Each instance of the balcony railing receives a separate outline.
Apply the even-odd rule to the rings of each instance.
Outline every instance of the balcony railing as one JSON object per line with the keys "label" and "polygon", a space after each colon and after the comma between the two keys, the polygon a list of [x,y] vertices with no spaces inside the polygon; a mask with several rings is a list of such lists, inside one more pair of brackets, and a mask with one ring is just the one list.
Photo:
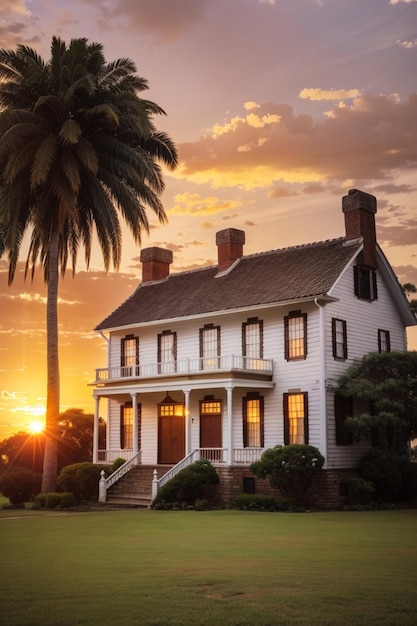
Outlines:
{"label": "balcony railing", "polygon": [[160,377],[196,374],[203,374],[221,372],[229,372],[233,370],[272,375],[273,371],[273,363],[272,359],[264,359],[234,355],[205,358],[185,358],[170,362],[146,364],[141,364],[130,366],[122,366],[96,369],[96,375],[95,382],[100,383],[125,379],[151,378]]}

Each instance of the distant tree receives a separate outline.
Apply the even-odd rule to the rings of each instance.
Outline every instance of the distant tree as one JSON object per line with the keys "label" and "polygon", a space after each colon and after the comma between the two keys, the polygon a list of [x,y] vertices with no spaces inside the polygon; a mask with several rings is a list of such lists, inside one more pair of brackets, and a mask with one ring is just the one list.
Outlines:
{"label": "distant tree", "polygon": [[417,314],[417,299],[410,298],[411,294],[416,294],[417,292],[417,287],[412,283],[405,283],[402,287],[409,299],[410,308]]}
{"label": "distant tree", "polygon": [[351,366],[338,380],[340,393],[347,397],[357,398],[366,401],[368,409],[360,415],[348,418],[347,423],[357,440],[371,437],[376,435],[377,443],[388,457],[405,454],[411,440],[417,436],[417,352],[384,352],[367,354],[359,364]]}
{"label": "distant tree", "polygon": [[42,433],[36,434],[31,434],[21,431],[0,442],[0,456],[3,462],[3,466],[4,470],[14,467],[25,468],[36,473],[41,473],[43,464],[44,439]]}
{"label": "distant tree", "polygon": [[165,113],[155,102],[140,98],[139,93],[148,88],[147,81],[136,74],[135,64],[128,58],[107,63],[101,45],[82,38],[71,40],[68,45],[58,37],[52,37],[50,61],[44,61],[35,50],[25,45],[18,45],[16,50],[0,49],[0,256],[7,253],[9,264],[9,284],[13,281],[24,236],[29,233],[29,247],[26,270],[33,273],[38,265],[42,266],[47,289],[47,394],[45,446],[42,491],[54,491],[56,482],[59,409],[58,302],[59,274],[64,275],[69,259],[74,273],[79,249],[83,246],[87,265],[90,261],[93,239],[96,233],[102,253],[106,270],[113,264],[116,269],[120,266],[122,247],[121,222],[125,222],[137,243],[141,242],[141,232],[149,230],[148,209],[155,213],[160,222],[166,222],[166,214],[159,197],[164,187],[161,163],[173,170],[177,164],[176,148],[169,137],[156,129],[152,116]]}
{"label": "distant tree", "polygon": [[59,423],[58,460],[58,467],[60,469],[66,465],[86,461],[92,461],[92,454],[94,419],[93,414],[86,414],[82,409],[72,408],[60,414]]}

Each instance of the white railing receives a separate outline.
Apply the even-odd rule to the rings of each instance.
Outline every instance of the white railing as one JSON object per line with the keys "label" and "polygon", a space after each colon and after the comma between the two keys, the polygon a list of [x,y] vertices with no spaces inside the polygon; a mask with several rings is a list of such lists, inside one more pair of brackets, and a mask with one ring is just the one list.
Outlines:
{"label": "white railing", "polygon": [[261,359],[236,355],[231,355],[208,358],[196,358],[194,359],[186,358],[167,363],[159,363],[141,364],[133,366],[123,366],[104,368],[97,368],[95,381],[98,383],[116,379],[133,378],[150,378],[169,375],[196,374],[203,374],[207,372],[216,372],[238,370],[267,374],[273,374],[273,363],[272,359]]}
{"label": "white railing", "polygon": [[105,478],[105,473],[103,469],[101,472],[101,477],[99,483],[99,502],[106,502],[106,498],[107,490],[114,484],[123,477],[126,473],[130,471],[133,466],[140,464],[141,460],[141,450],[135,455],[133,456],[112,473],[109,477]]}
{"label": "white railing", "polygon": [[232,458],[233,464],[240,465],[249,465],[254,462],[260,459],[264,450],[263,448],[242,448],[237,449],[233,449]]}
{"label": "white railing", "polygon": [[195,449],[164,474],[159,480],[156,468],[153,473],[152,490],[152,502],[155,498],[159,489],[165,485],[170,480],[176,476],[180,471],[194,462],[201,459],[205,459],[208,460],[214,464],[222,464],[226,463],[227,455],[227,450],[222,448],[214,448],[210,449]]}
{"label": "white railing", "polygon": [[103,463],[110,464],[114,462],[117,458],[122,458],[128,461],[134,457],[133,449],[110,449],[108,450],[97,450],[97,463]]}

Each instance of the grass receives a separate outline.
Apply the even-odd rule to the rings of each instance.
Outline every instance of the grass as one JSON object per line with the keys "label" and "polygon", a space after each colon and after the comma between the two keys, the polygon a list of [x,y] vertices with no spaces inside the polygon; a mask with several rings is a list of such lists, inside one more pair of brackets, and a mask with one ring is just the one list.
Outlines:
{"label": "grass", "polygon": [[0,511],[1,596],[0,605],[0,624],[33,626],[118,625],[202,626],[212,624],[225,626],[308,625],[407,626],[416,623],[415,604],[417,510],[296,514],[229,511],[195,512],[174,512],[139,510],[78,513],[37,512],[27,511]]}

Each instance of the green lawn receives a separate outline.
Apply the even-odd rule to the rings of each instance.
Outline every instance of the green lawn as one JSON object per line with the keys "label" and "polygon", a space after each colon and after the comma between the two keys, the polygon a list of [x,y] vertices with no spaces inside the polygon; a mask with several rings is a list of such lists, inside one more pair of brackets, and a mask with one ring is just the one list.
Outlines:
{"label": "green lawn", "polygon": [[28,511],[0,511],[0,556],[1,560],[0,623],[8,626],[115,625],[203,626],[286,625],[353,625],[403,626],[417,624],[416,594],[417,566],[417,511],[339,512],[295,514],[228,511],[198,512],[171,512],[140,510],[73,513],[34,512]]}

